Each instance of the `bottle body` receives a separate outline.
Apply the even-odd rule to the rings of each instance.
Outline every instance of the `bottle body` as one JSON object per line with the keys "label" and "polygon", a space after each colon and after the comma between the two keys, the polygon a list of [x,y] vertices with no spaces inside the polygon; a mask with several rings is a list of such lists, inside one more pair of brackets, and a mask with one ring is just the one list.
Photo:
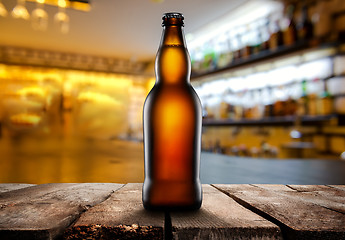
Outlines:
{"label": "bottle body", "polygon": [[200,102],[193,89],[189,86],[182,87],[164,86],[157,84],[151,91],[145,102],[144,109],[144,140],[145,162],[145,178],[143,190],[143,202],[146,209],[198,209],[201,204],[201,187],[199,177],[201,140],[201,123],[202,115]]}
{"label": "bottle body", "polygon": [[150,92],[146,99],[143,110],[144,149],[145,165],[145,178],[143,188],[143,204],[146,209],[155,210],[194,210],[200,208],[202,199],[202,191],[199,176],[200,162],[201,140],[202,110],[200,100],[189,82],[190,72],[190,60],[184,41],[180,25],[167,26],[163,32],[162,42],[157,54],[156,61],[156,84]]}

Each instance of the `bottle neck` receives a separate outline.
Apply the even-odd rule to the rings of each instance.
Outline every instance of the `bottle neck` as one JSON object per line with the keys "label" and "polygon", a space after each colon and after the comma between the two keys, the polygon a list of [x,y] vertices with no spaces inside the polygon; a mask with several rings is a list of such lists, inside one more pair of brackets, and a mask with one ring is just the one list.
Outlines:
{"label": "bottle neck", "polygon": [[166,25],[162,27],[164,27],[160,45],[160,47],[157,54],[155,66],[156,74],[156,83],[163,84],[184,84],[189,83],[191,68],[190,58],[186,46],[182,26],[183,25]]}
{"label": "bottle neck", "polygon": [[182,26],[176,25],[167,25],[169,26],[164,26],[163,33],[161,41],[160,46],[169,45],[176,45],[185,47],[185,42]]}

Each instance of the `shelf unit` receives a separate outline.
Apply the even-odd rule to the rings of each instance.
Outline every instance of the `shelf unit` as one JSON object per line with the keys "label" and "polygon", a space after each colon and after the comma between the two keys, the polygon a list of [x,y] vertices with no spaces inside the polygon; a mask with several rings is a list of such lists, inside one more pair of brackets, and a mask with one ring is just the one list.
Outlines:
{"label": "shelf unit", "polygon": [[213,70],[202,73],[192,72],[191,77],[191,81],[195,81],[201,78],[211,76],[215,74],[228,72],[236,68],[261,62],[270,59],[287,56],[296,52],[304,50],[311,50],[313,49],[318,50],[327,48],[332,47],[338,47],[341,43],[335,42],[320,43],[320,41],[316,39],[312,39],[314,40],[296,42],[296,44],[289,46],[282,46],[274,50],[267,50],[251,55],[246,58],[243,58],[232,61],[229,65],[221,68],[217,68]]}
{"label": "shelf unit", "polygon": [[[245,59],[234,60],[232,63],[225,67],[202,73],[192,73],[191,80],[193,81],[197,81],[204,78],[208,78],[220,74],[225,73],[223,74],[229,73],[239,67],[251,66],[254,64],[258,64],[270,59],[274,60],[280,58],[288,57],[296,53],[296,54],[302,51],[319,50],[330,48],[335,48],[336,50],[334,56],[340,54],[339,51],[343,43],[341,42],[322,42],[317,39],[313,39],[308,41],[300,41],[293,45],[280,47],[275,50],[266,50],[249,56]],[[330,123],[341,126],[345,126],[345,115],[335,114],[328,115],[322,115],[313,116],[309,115],[303,116],[287,116],[267,117],[260,119],[241,119],[237,120],[231,119],[203,119],[203,126],[207,127],[208,126],[291,126],[296,125],[297,122],[303,126],[310,125],[316,126]],[[332,75],[322,80],[326,80],[337,76]]]}
{"label": "shelf unit", "polygon": [[321,125],[326,122],[335,121],[339,125],[344,125],[344,116],[342,115],[332,114],[330,115],[316,116],[312,116],[308,115],[299,117],[295,116],[273,117],[268,117],[261,119],[243,119],[239,120],[223,119],[203,119],[203,126],[291,126],[295,125],[298,120],[301,125]]}

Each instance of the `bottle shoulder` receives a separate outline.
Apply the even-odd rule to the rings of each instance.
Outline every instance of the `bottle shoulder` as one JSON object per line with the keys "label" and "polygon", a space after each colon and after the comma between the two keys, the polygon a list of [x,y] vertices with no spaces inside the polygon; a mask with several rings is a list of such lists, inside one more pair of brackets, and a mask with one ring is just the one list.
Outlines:
{"label": "bottle shoulder", "polygon": [[192,86],[189,82],[185,82],[187,83],[179,84],[181,83],[176,84],[172,84],[156,83],[150,91],[148,95],[157,94],[179,94],[192,95],[196,95],[197,97],[197,94]]}
{"label": "bottle shoulder", "polygon": [[155,84],[154,86],[149,93],[146,98],[145,104],[147,104],[147,102],[153,103],[154,102],[160,101],[164,101],[168,100],[172,102],[177,101],[181,101],[181,100],[194,102],[196,104],[201,106],[201,102],[197,94],[192,86],[188,83],[184,84],[180,84],[178,85],[170,84],[164,85],[166,84]]}

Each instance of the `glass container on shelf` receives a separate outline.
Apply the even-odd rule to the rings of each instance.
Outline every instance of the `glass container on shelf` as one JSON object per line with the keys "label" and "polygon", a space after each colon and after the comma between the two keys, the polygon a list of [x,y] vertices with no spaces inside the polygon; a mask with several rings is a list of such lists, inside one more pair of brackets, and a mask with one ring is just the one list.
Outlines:
{"label": "glass container on shelf", "polygon": [[300,84],[302,90],[301,95],[298,100],[297,115],[301,116],[304,115],[308,114],[308,103],[307,86],[307,82],[305,78],[303,81],[302,79],[301,86]]}
{"label": "glass container on shelf", "polygon": [[230,89],[229,88],[226,92],[224,99],[227,104],[227,111],[228,119],[235,119],[235,113],[236,99],[237,101],[235,93]]}
{"label": "glass container on shelf", "polygon": [[260,31],[259,34],[261,42],[260,47],[260,51],[264,51],[269,49],[269,41],[270,37],[269,28],[269,20],[268,18],[264,18],[261,22],[261,24],[259,30]]}
{"label": "glass container on shelf", "polygon": [[322,91],[322,83],[319,78],[316,78],[311,81],[309,81],[307,82],[308,90],[308,112],[309,115],[317,115],[317,100],[318,96]]}
{"label": "glass container on shelf", "polygon": [[215,69],[216,67],[216,55],[214,49],[215,49],[214,45],[215,46],[214,40],[210,40],[206,42],[205,42],[203,46],[203,62],[201,67],[203,72],[211,71]]}
{"label": "glass container on shelf", "polygon": [[245,92],[243,89],[242,91],[238,91],[236,94],[236,100],[234,110],[235,113],[234,116],[235,119],[238,120],[242,119],[244,114],[244,92]]}
{"label": "glass container on shelf", "polygon": [[287,96],[286,92],[285,85],[280,85],[275,87],[273,93],[274,97],[274,101],[273,112],[274,116],[285,116],[286,114],[286,104]]}
{"label": "glass container on shelf", "polygon": [[301,18],[297,27],[298,39],[299,40],[308,40],[312,38],[313,36],[313,25],[308,16],[308,9],[306,5],[305,4],[302,8],[301,14]]}
{"label": "glass container on shelf", "polygon": [[333,1],[316,1],[315,11],[312,17],[312,19],[314,26],[314,33],[315,37],[316,37],[323,40],[327,40],[330,36],[330,32],[332,28],[331,26],[332,20],[331,14],[332,12],[332,8],[331,6]]}
{"label": "glass container on shelf", "polygon": [[233,54],[230,47],[229,37],[229,33],[225,33],[217,39],[215,46],[215,53],[217,61],[216,62],[217,68],[222,68],[228,65],[232,62],[233,58]]}
{"label": "glass container on shelf", "polygon": [[213,94],[208,98],[207,105],[208,106],[207,110],[210,118],[217,119],[221,119],[220,112],[221,97],[218,95]]}
{"label": "glass container on shelf", "polygon": [[192,73],[196,73],[200,72],[201,68],[202,68],[203,56],[202,50],[200,46],[198,46],[196,47],[190,51],[191,59]]}
{"label": "glass container on shelf", "polygon": [[253,100],[253,91],[251,91],[247,89],[245,89],[243,93],[242,99],[243,113],[243,118],[248,119],[252,119],[253,117],[253,108],[255,104]]}
{"label": "glass container on shelf", "polygon": [[[297,101],[296,92],[298,95],[298,91],[296,88],[296,84],[295,82],[291,82],[291,83],[286,85],[285,90],[286,88],[288,98],[286,102],[286,115],[288,116],[292,116],[296,115],[297,107]],[[297,88],[299,85],[298,83]]]}
{"label": "glass container on shelf", "polygon": [[281,31],[280,22],[280,16],[272,16],[272,19],[270,23],[270,30],[269,47],[270,50],[275,50],[279,47],[283,45],[283,32]]}
{"label": "glass container on shelf", "polygon": [[272,92],[272,88],[271,86],[267,86],[267,87],[263,89],[262,94],[262,100],[264,107],[264,117],[272,117],[273,115],[273,107],[274,101]]}
{"label": "glass container on shelf", "polygon": [[295,44],[296,40],[297,42],[297,37],[296,24],[294,18],[294,11],[295,7],[292,5],[288,5],[286,11],[286,17],[284,18],[283,25],[284,25],[283,28],[284,45],[288,45],[287,46]]}
{"label": "glass container on shelf", "polygon": [[256,54],[260,51],[262,42],[260,28],[260,22],[254,21],[250,26],[250,32],[248,41],[249,41],[250,50],[250,54]]}
{"label": "glass container on shelf", "polygon": [[241,41],[242,45],[241,50],[241,57],[244,59],[248,58],[250,56],[251,52],[251,41],[253,37],[252,36],[253,34],[249,24],[248,24],[242,29],[243,33],[241,36]]}
{"label": "glass container on shelf", "polygon": [[320,115],[325,115],[332,114],[334,110],[333,105],[333,97],[328,90],[327,85],[323,80],[323,90],[319,96],[317,103],[317,108],[319,116]]}
{"label": "glass container on shelf", "polygon": [[258,88],[260,89],[251,90],[253,91],[253,99],[254,105],[253,109],[252,114],[253,119],[259,119],[263,118],[264,114],[264,107],[262,95],[262,89]]}
{"label": "glass container on shelf", "polygon": [[229,105],[225,100],[225,94],[223,94],[221,98],[219,109],[220,115],[219,114],[220,119],[229,119]]}
{"label": "glass container on shelf", "polygon": [[234,60],[239,60],[242,56],[241,50],[243,46],[242,37],[242,36],[244,32],[243,28],[239,27],[240,28],[235,29],[234,33],[234,37],[232,42],[233,50],[233,56]]}

